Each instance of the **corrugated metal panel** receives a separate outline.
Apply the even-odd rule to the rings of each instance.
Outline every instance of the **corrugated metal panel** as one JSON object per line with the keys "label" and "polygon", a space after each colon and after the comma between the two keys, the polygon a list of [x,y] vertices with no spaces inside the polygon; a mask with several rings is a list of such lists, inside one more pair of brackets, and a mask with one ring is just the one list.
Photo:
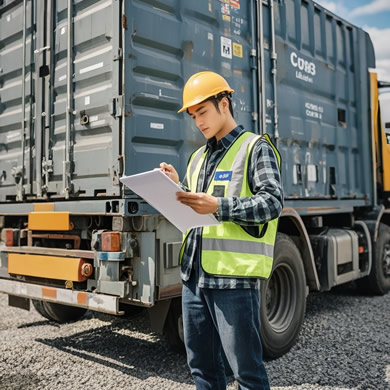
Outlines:
{"label": "corrugated metal panel", "polygon": [[234,8],[225,2],[213,1],[126,1],[127,28],[125,35],[126,114],[127,112],[125,140],[126,174],[131,174],[154,168],[163,160],[175,165],[183,176],[189,155],[205,140],[186,113],[178,115],[177,111],[181,106],[182,89],[189,76],[198,71],[209,69],[221,72],[235,90],[235,111],[239,121],[248,129],[252,129],[251,116],[254,106],[251,95],[252,87],[249,58],[251,40],[249,20],[250,12],[247,1],[236,2],[240,8]]}
{"label": "corrugated metal panel", "polygon": [[[22,75],[23,29],[23,18],[24,14],[22,5],[13,6],[12,2],[9,1],[3,4],[0,14],[0,129],[0,200],[16,199],[15,175],[21,166],[21,153],[22,103],[21,95],[22,83],[21,73]],[[26,39],[25,43],[26,57],[25,93],[26,97],[25,104],[25,118],[27,138],[26,143],[26,183],[30,182],[31,178],[30,161],[30,155],[33,107],[33,80],[32,69],[34,40],[31,34],[33,23],[33,13],[30,2],[28,3],[26,13]]]}
{"label": "corrugated metal panel", "polygon": [[[275,2],[275,27],[277,35],[278,71],[279,130],[280,136],[278,144],[282,154],[284,185],[286,199],[349,199],[351,204],[366,204],[373,201],[372,195],[373,181],[372,174],[371,141],[368,111],[369,82],[368,68],[376,66],[371,43],[365,33],[310,2],[286,0],[282,2]],[[272,134],[273,130],[272,120],[266,130]],[[269,39],[269,30],[265,30],[266,39]]]}
{"label": "corrugated metal panel", "polygon": [[[174,164],[183,176],[187,160],[191,152],[204,141],[187,114],[177,115],[184,83],[191,74],[206,69],[221,73],[236,91],[234,98],[236,120],[250,130],[258,131],[259,125],[255,120],[263,101],[265,130],[273,136],[282,153],[284,189],[288,204],[301,207],[307,199],[323,207],[342,202],[349,206],[370,204],[374,201],[368,105],[368,68],[376,66],[372,46],[367,34],[309,1],[297,0],[274,1],[271,5],[253,1],[130,0],[123,2],[109,0],[91,1],[43,0],[35,3],[33,14],[28,8],[27,65],[34,59],[33,78],[27,68],[26,95],[33,93],[35,100],[26,100],[27,128],[25,190],[30,193],[61,197],[67,196],[68,176],[72,186],[69,196],[84,197],[121,195],[117,177],[123,172],[130,174],[154,168],[163,160]],[[12,171],[20,165],[21,45],[23,2],[8,0],[0,9],[0,67],[4,70],[0,77],[0,154],[1,168],[0,201],[15,198],[16,188]],[[68,6],[73,3],[71,31],[71,83],[67,78],[68,34]],[[262,18],[258,26],[265,36],[256,36],[256,4],[262,4]],[[252,51],[264,47],[263,58],[257,64]],[[266,82],[261,86],[257,66],[263,66]],[[273,75],[274,49],[277,55],[276,81]],[[30,23],[36,25],[31,47]],[[67,92],[69,88],[71,99],[67,110]],[[70,120],[71,131],[67,133],[67,116]],[[42,74],[48,64],[48,74]],[[34,110],[34,122],[29,116]],[[38,51],[31,58],[31,50]]]}
{"label": "corrugated metal panel", "polygon": [[[73,163],[71,174],[73,185],[73,192],[86,196],[101,195],[119,195],[119,186],[115,181],[115,163],[120,152],[119,147],[120,130],[118,120],[111,114],[112,100],[119,95],[120,69],[118,62],[113,60],[119,48],[120,21],[119,2],[102,0],[93,2],[75,1],[73,7],[73,17],[72,34],[73,38],[72,63],[72,116],[71,159]],[[56,10],[54,76],[53,125],[54,129],[52,142],[53,168],[48,191],[54,193],[59,193],[63,186],[63,162],[65,154],[66,128],[67,82],[67,54],[68,32],[67,1],[58,1]]]}

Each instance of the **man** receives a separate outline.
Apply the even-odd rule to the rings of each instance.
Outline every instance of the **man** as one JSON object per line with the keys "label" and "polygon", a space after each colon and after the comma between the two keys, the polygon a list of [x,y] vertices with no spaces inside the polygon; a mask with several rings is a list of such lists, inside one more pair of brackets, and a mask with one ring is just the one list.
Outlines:
{"label": "man", "polygon": [[[272,259],[277,227],[277,219],[282,211],[283,199],[279,168],[279,154],[268,139],[245,131],[234,120],[231,98],[233,91],[224,78],[214,72],[200,72],[190,77],[183,90],[183,106],[179,112],[186,110],[207,140],[207,144],[192,155],[188,164],[185,184],[191,192],[177,193],[177,199],[202,214],[214,213],[222,224],[216,226],[193,229],[186,234],[181,257],[181,275],[183,282],[182,294],[184,335],[188,364],[198,390],[209,389],[215,390],[227,389],[222,350],[241,389],[269,389],[268,379],[262,359],[262,348],[260,336],[260,278],[268,278],[272,270]],[[174,182],[179,183],[178,174],[172,165],[161,163],[160,167]]]}

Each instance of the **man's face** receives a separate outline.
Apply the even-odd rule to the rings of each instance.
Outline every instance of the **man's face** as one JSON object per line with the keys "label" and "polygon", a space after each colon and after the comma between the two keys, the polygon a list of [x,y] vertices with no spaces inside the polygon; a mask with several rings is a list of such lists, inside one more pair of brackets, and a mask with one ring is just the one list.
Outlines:
{"label": "man's face", "polygon": [[221,102],[219,104],[220,112],[217,111],[215,106],[212,101],[207,101],[188,108],[188,113],[193,119],[196,125],[202,133],[207,140],[215,136],[218,139],[220,139],[219,134],[222,130],[226,119],[226,113]]}

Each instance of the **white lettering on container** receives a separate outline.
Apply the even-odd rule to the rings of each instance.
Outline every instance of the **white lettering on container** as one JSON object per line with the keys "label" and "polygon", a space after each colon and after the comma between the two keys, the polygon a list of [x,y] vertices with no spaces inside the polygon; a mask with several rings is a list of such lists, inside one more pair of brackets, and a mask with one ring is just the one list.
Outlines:
{"label": "white lettering on container", "polygon": [[305,112],[308,117],[319,119],[323,119],[322,118],[324,111],[323,107],[309,102],[306,102],[305,105]]}
{"label": "white lettering on container", "polygon": [[316,76],[316,67],[315,63],[304,59],[304,58],[298,56],[297,53],[293,52],[290,55],[290,61],[293,67],[297,69],[295,74],[297,79],[300,79],[306,82],[313,83],[313,77],[310,76]]}

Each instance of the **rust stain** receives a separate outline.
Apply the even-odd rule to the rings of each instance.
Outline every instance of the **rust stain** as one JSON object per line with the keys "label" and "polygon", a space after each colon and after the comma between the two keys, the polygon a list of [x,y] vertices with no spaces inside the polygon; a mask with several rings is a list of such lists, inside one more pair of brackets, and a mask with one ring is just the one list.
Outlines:
{"label": "rust stain", "polygon": [[181,296],[182,284],[180,283],[178,284],[164,288],[160,288],[159,293],[159,298],[165,298],[175,296]]}
{"label": "rust stain", "polygon": [[122,17],[122,28],[126,30],[128,30],[128,23],[127,16],[123,14]]}
{"label": "rust stain", "polygon": [[186,60],[191,60],[193,51],[194,49],[194,45],[192,41],[185,41],[183,45],[184,56]]}

